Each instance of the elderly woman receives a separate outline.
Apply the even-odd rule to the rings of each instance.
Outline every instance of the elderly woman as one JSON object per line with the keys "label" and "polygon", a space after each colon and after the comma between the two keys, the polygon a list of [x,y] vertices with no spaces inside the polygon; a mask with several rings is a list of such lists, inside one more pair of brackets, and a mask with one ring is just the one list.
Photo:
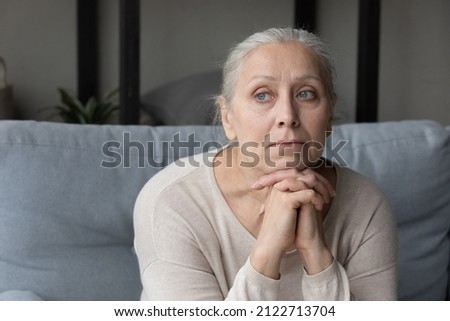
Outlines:
{"label": "elderly woman", "polygon": [[326,137],[330,134],[336,98],[333,87],[333,68],[320,39],[307,31],[292,29],[270,29],[249,37],[232,50],[224,66],[222,93],[217,99],[225,132],[231,143],[215,154],[214,166],[207,165],[178,167],[172,164],[152,178],[141,191],[135,206],[135,246],[139,261],[143,288],[142,299],[165,300],[395,300],[397,293],[396,264],[396,225],[386,199],[376,186],[357,173],[324,160],[321,156]]}

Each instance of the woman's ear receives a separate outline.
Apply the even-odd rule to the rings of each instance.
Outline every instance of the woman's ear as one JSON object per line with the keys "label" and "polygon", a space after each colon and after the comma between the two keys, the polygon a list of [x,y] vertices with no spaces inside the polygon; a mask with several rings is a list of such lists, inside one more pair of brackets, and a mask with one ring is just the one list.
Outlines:
{"label": "woman's ear", "polygon": [[226,101],[226,100],[223,96],[219,96],[217,101],[220,109],[222,124],[226,135],[229,140],[232,141],[236,139],[236,134],[234,130],[232,112],[230,112],[230,108]]}

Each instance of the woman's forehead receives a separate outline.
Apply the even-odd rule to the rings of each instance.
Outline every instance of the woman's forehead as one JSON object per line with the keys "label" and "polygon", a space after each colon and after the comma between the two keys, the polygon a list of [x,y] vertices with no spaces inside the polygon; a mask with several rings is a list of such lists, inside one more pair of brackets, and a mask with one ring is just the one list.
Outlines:
{"label": "woman's forehead", "polygon": [[305,73],[319,76],[319,68],[317,56],[312,51],[312,50],[301,44],[292,42],[293,43],[280,43],[263,45],[253,51],[243,62],[241,76],[248,77],[255,77],[255,74],[260,77],[275,77],[279,74],[287,72],[300,73],[298,76],[303,76],[300,74]]}

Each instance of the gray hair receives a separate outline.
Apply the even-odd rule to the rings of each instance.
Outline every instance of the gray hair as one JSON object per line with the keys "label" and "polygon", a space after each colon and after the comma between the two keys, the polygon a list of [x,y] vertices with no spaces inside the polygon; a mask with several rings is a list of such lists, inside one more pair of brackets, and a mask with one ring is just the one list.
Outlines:
{"label": "gray hair", "polygon": [[234,94],[234,90],[245,59],[256,49],[263,45],[275,43],[281,43],[296,42],[302,44],[311,49],[318,59],[321,72],[326,88],[328,94],[330,98],[335,97],[334,82],[334,67],[331,58],[328,53],[322,40],[314,34],[302,29],[282,28],[272,28],[265,31],[254,34],[232,48],[224,65],[223,69],[221,94],[227,102],[231,102]]}

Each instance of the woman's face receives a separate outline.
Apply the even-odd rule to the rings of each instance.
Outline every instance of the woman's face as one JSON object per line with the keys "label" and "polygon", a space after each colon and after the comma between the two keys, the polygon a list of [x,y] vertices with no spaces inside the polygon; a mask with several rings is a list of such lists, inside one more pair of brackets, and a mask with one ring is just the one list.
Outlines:
{"label": "woman's face", "polygon": [[316,56],[307,48],[299,43],[291,43],[263,45],[257,49],[244,61],[242,70],[238,78],[233,98],[229,103],[222,101],[222,120],[228,139],[239,141],[241,166],[256,167],[267,173],[278,169],[295,167],[301,170],[307,167],[313,166],[322,154],[327,130],[331,130],[333,103],[327,93]]}

